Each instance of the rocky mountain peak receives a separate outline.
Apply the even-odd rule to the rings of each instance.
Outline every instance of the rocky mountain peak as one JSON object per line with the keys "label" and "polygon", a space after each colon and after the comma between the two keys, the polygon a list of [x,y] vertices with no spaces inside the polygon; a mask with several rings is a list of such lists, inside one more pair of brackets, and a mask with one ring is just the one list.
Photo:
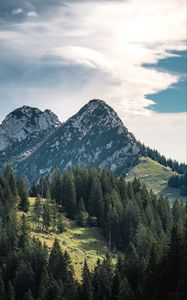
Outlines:
{"label": "rocky mountain peak", "polygon": [[[0,164],[6,163],[8,156],[10,161],[13,162],[14,167],[18,174],[24,170],[30,181],[37,180],[42,176],[49,174],[54,165],[58,166],[61,170],[65,170],[69,167],[83,164],[89,167],[97,167],[114,171],[120,175],[126,174],[137,162],[140,154],[140,147],[134,136],[130,133],[116,113],[106,102],[98,99],[93,99],[86,104],[79,112],[62,124],[59,121],[56,115],[48,109],[43,112],[38,109],[24,106],[16,110],[7,116],[0,127],[0,149],[5,149],[4,154],[1,150],[0,157]],[[14,142],[14,147],[7,147],[6,144],[10,145]]]}
{"label": "rocky mountain peak", "polygon": [[102,100],[95,99],[90,101],[89,101],[78,113],[70,119],[70,123],[71,122],[73,127],[78,129],[83,132],[83,135],[87,133],[94,127],[100,128],[100,131],[105,131],[109,130],[113,128],[116,128],[118,132],[119,133],[123,131],[127,131],[126,127],[125,127],[115,111]]}
{"label": "rocky mountain peak", "polygon": [[57,116],[49,110],[46,110],[43,112],[37,108],[35,108],[28,106],[23,106],[8,114],[5,118],[0,126],[0,151],[5,149],[14,142],[19,142],[23,140],[33,133],[37,133],[52,127],[60,125],[60,122]]}
{"label": "rocky mountain peak", "polygon": [[103,101],[95,99],[90,101],[76,114],[60,126],[32,155],[21,162],[18,166],[18,171],[24,169],[30,178],[31,173],[33,178],[37,179],[41,176],[49,174],[53,166],[56,165],[62,170],[78,165],[84,165],[92,167],[98,167],[114,171],[119,175],[126,174],[131,167],[137,163],[140,151],[139,146],[134,136],[129,132],[120,119],[115,111]]}

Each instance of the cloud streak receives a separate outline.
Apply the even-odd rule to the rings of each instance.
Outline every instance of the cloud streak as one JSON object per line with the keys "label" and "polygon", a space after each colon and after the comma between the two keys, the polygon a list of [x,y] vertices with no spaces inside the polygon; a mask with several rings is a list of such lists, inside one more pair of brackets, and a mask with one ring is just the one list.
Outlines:
{"label": "cloud streak", "polygon": [[48,106],[57,112],[61,113],[63,119],[68,117],[87,101],[92,98],[103,98],[118,111],[123,119],[130,116],[156,116],[154,112],[149,109],[154,103],[148,95],[167,89],[180,80],[179,74],[175,74],[153,68],[146,68],[144,64],[155,64],[160,60],[171,56],[171,50],[185,50],[185,0],[163,0],[95,1],[64,1],[6,0],[0,7],[2,24],[0,31],[0,61],[1,65],[0,74],[0,98],[9,101],[11,107],[19,105],[23,101],[40,106]]}

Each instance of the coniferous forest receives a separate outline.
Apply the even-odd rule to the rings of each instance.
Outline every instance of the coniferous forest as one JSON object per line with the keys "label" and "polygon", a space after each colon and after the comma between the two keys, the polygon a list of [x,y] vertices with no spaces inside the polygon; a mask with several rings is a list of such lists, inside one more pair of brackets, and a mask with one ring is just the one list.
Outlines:
{"label": "coniferous forest", "polygon": [[[135,178],[133,182],[126,182],[123,177],[118,177],[111,172],[95,169],[89,169],[82,166],[68,170],[63,174],[55,167],[50,178],[44,177],[38,184],[34,183],[28,190],[26,177],[20,177],[17,181],[9,165],[0,179],[0,299],[13,300],[30,300],[34,299],[41,300],[61,299],[66,300],[74,299],[87,300],[129,300],[170,299],[182,300],[187,299],[187,205],[176,200],[172,206],[167,199],[162,197],[158,198]],[[98,261],[93,271],[89,270],[86,260],[82,272],[82,281],[78,282],[74,275],[74,270],[68,253],[61,250],[58,240],[56,238],[50,251],[46,245],[31,236],[30,229],[26,214],[30,210],[29,195],[36,198],[33,209],[32,216],[33,222],[37,223],[39,230],[54,231],[64,234],[63,216],[76,221],[78,226],[88,226],[98,228],[103,234],[109,252],[102,261]],[[112,254],[116,257],[116,264],[112,260]]]}

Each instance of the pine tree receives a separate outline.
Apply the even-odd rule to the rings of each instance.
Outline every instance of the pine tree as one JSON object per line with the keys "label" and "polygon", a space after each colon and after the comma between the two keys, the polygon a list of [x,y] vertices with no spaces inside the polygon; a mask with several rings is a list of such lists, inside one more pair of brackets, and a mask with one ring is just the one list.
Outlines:
{"label": "pine tree", "polygon": [[28,196],[27,184],[27,180],[26,177],[23,176],[19,178],[17,186],[18,188],[18,193],[20,200],[19,208],[23,211],[26,212],[29,210],[29,205],[30,207]]}
{"label": "pine tree", "polygon": [[8,165],[5,170],[4,174],[5,180],[8,184],[13,195],[15,198],[17,195],[17,187],[15,179],[13,172],[13,171],[10,165]]}
{"label": "pine tree", "polygon": [[23,214],[20,220],[19,224],[18,239],[18,243],[19,247],[23,250],[26,250],[28,248],[30,241],[30,227],[28,223],[24,214]]}
{"label": "pine tree", "polygon": [[16,295],[16,299],[23,299],[23,298],[25,294],[29,289],[33,290],[35,285],[34,279],[34,275],[33,271],[29,262],[21,261],[16,271],[14,282],[14,284]]}
{"label": "pine tree", "polygon": [[75,219],[74,218],[76,214],[76,194],[74,181],[73,174],[69,171],[65,173],[63,177],[63,199],[65,208],[67,215],[68,218],[73,219]]}
{"label": "pine tree", "polygon": [[0,299],[5,300],[6,298],[5,299],[6,295],[5,286],[3,280],[0,279]]}
{"label": "pine tree", "polygon": [[42,205],[40,195],[38,194],[35,200],[33,210],[33,220],[38,223],[38,228],[40,224],[40,219],[42,215]]}
{"label": "pine tree", "polygon": [[134,300],[134,297],[133,292],[128,282],[127,278],[124,278],[120,285],[120,289],[118,297],[118,300]]}
{"label": "pine tree", "polygon": [[83,280],[81,290],[81,300],[91,300],[95,299],[93,297],[93,289],[92,284],[91,277],[88,267],[86,260],[84,263],[83,273],[82,276]]}
{"label": "pine tree", "polygon": [[29,193],[31,197],[37,197],[41,194],[38,194],[38,191],[37,186],[35,180],[34,182],[33,180],[32,185],[30,189]]}
{"label": "pine tree", "polygon": [[113,272],[111,264],[111,260],[109,256],[107,255],[102,264],[103,265],[100,265],[98,264],[95,270],[94,278],[94,282],[95,294],[94,299],[105,299],[112,300],[112,274]]}
{"label": "pine tree", "polygon": [[101,226],[103,222],[104,210],[104,206],[103,195],[100,182],[97,176],[92,176],[90,192],[89,199],[88,207],[88,211],[91,216],[93,216],[97,217],[99,225]]}
{"label": "pine tree", "polygon": [[7,295],[7,300],[15,300],[15,292],[11,281],[8,282],[7,293],[6,292]]}
{"label": "pine tree", "polygon": [[59,169],[60,168],[54,167],[52,172],[51,187],[51,195],[52,199],[54,199],[59,205],[62,204],[62,178],[61,173]]}
{"label": "pine tree", "polygon": [[179,271],[179,275],[176,292],[176,298],[179,298],[179,300],[183,300],[187,299],[187,287],[186,289],[187,283],[187,217],[186,220],[184,224],[184,229],[182,242],[181,253],[180,264]]}
{"label": "pine tree", "polygon": [[65,262],[64,257],[61,250],[59,243],[57,239],[55,239],[54,242],[49,258],[48,269],[49,273],[51,273],[55,279],[64,279],[65,266]]}
{"label": "pine tree", "polygon": [[46,231],[48,231],[50,226],[51,226],[52,219],[52,215],[51,208],[49,200],[46,199],[45,203],[44,201],[43,210],[42,216],[43,222],[43,226]]}
{"label": "pine tree", "polygon": [[60,212],[57,216],[57,229],[58,233],[63,233],[64,231],[64,224],[63,217],[61,213]]}
{"label": "pine tree", "polygon": [[30,289],[26,292],[25,293],[23,299],[24,300],[34,300],[31,290]]}
{"label": "pine tree", "polygon": [[55,202],[53,201],[52,200],[51,207],[51,223],[53,231],[55,231],[57,224],[57,220],[58,216],[57,211],[57,206]]}
{"label": "pine tree", "polygon": [[87,224],[88,218],[88,214],[85,207],[84,203],[83,198],[81,198],[78,205],[77,210],[76,218],[77,222],[78,225],[81,226],[85,226]]}

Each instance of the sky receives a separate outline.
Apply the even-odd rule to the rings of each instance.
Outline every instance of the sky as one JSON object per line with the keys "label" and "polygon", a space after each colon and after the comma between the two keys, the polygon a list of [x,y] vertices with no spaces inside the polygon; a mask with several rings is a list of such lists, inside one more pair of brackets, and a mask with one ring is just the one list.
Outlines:
{"label": "sky", "polygon": [[186,116],[187,105],[186,94],[186,0],[180,0],[54,0],[8,0],[0,2],[0,123],[11,110],[24,105],[28,105],[44,109],[49,108],[58,115],[61,121],[65,121],[75,113],[91,99],[100,99],[104,100],[115,109],[128,129],[133,132],[136,138],[147,145],[158,150],[168,158],[176,159],[181,162],[186,162],[186,125],[187,121]]}

